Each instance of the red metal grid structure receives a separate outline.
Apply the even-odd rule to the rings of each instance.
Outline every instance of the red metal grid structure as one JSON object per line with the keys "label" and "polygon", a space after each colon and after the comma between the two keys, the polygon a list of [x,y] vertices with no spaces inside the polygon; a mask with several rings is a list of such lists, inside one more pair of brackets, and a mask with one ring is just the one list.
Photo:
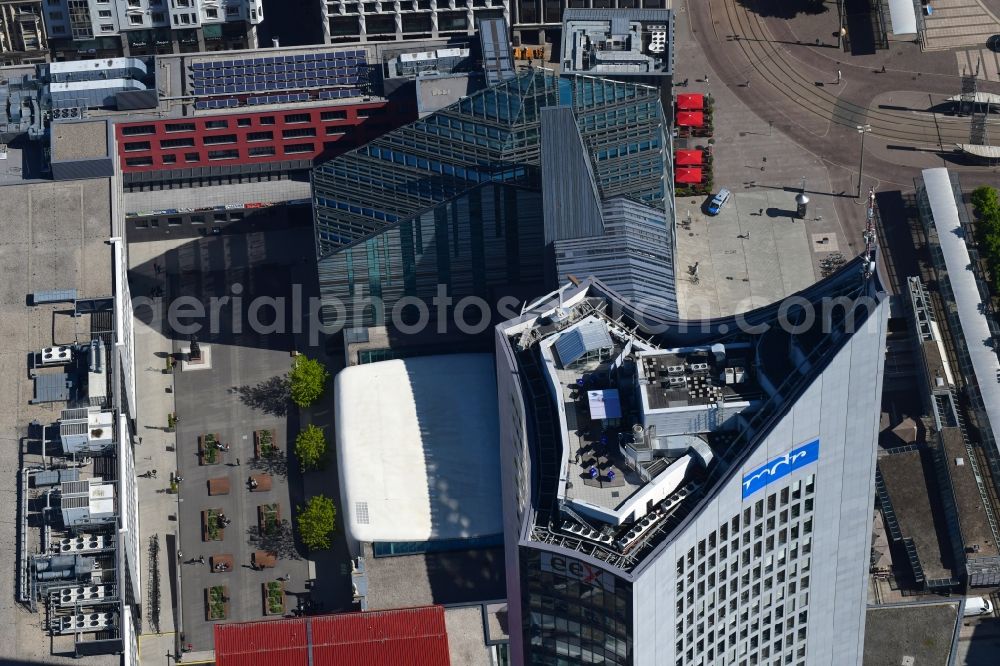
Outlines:
{"label": "red metal grid structure", "polygon": [[451,666],[443,608],[438,605],[406,609],[339,614],[282,620],[221,624],[215,625],[215,653],[217,666],[247,666],[264,664],[274,666]]}
{"label": "red metal grid structure", "polygon": [[411,120],[408,110],[384,101],[314,107],[290,107],[279,110],[259,111],[247,106],[227,113],[116,123],[115,134],[122,171],[126,173],[295,160],[312,160],[323,154],[337,154],[358,146]]}

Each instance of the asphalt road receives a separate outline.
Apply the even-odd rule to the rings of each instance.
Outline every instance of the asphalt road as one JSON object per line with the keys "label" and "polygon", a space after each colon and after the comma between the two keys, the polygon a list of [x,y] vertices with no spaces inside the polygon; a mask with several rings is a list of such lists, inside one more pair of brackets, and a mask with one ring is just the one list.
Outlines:
{"label": "asphalt road", "polygon": [[[846,189],[853,190],[861,151],[857,125],[870,124],[865,160],[865,177],[875,179],[882,189],[910,190],[923,167],[944,166],[973,174],[976,183],[1000,184],[1000,178],[992,168],[970,164],[954,153],[954,144],[969,141],[969,120],[931,111],[947,109],[939,104],[947,97],[961,92],[961,79],[952,53],[921,53],[914,44],[893,44],[891,50],[857,58],[838,49],[827,28],[836,26],[835,11],[829,16],[788,18],[758,14],[759,3],[751,0],[715,0],[696,2],[686,1],[694,34],[717,76],[759,116],[829,163],[832,177],[841,179]],[[980,91],[1000,93],[1000,83],[980,81]],[[1000,118],[993,117],[989,124],[992,135],[1000,137]],[[842,82],[837,84],[837,71],[842,71]],[[884,74],[880,65],[887,64]]]}

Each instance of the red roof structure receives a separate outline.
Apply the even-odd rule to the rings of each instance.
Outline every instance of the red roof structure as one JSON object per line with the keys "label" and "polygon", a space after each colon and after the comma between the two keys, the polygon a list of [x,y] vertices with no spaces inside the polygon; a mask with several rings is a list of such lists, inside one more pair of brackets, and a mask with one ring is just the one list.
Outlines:
{"label": "red roof structure", "polygon": [[675,169],[675,182],[686,184],[697,184],[702,182],[702,169],[698,167],[683,167]]}
{"label": "red roof structure", "polygon": [[451,666],[443,608],[439,606],[406,609],[349,613],[269,621],[220,624],[215,625],[215,666],[346,666]]}
{"label": "red roof structure", "polygon": [[704,123],[704,117],[702,111],[682,111],[677,113],[676,118],[678,126],[697,127],[702,127]]}
{"label": "red roof structure", "polygon": [[704,107],[704,96],[700,93],[677,94],[676,108],[680,110],[702,110]]}
{"label": "red roof structure", "polygon": [[678,166],[699,166],[703,164],[703,151],[699,150],[677,150],[675,153],[675,158],[674,163]]}

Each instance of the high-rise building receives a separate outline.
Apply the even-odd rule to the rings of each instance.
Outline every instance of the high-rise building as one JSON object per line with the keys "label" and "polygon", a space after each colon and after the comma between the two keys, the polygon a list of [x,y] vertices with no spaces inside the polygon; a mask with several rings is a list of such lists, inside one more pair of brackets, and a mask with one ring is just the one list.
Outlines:
{"label": "high-rise building", "polygon": [[350,42],[377,42],[450,37],[475,34],[478,19],[483,18],[504,18],[509,26],[510,20],[510,0],[403,0],[399,2],[348,2],[344,0],[320,0],[325,43]]}
{"label": "high-rise building", "polygon": [[257,26],[263,21],[263,9],[259,0],[238,0],[221,4],[214,0],[79,0],[46,0],[44,17],[52,49],[56,56],[66,59],[123,55],[130,56],[160,53],[193,52],[257,47]]}
{"label": "high-rise building", "polygon": [[619,20],[629,13],[635,14],[647,10],[656,10],[669,9],[672,3],[668,0],[643,0],[639,9],[640,4],[632,0],[544,0],[514,0],[510,7],[510,22],[515,40],[527,44],[557,43],[564,28],[563,23],[567,10],[579,10],[586,11],[599,19],[610,19],[616,16]]}
{"label": "high-rise building", "polygon": [[[97,115],[111,121],[126,190],[153,189],[298,178],[303,184],[294,199],[301,199],[309,189],[308,174],[318,156],[333,157],[417,118],[419,82],[429,82],[440,76],[457,89],[460,76],[481,86],[484,78],[468,42],[461,48],[438,41],[409,42],[386,50],[382,44],[294,47],[203,53],[192,53],[45,63],[9,69],[0,84],[0,144],[11,144],[37,155],[40,169],[27,168],[32,178],[44,175],[52,124]],[[400,66],[414,64],[413,55],[448,55],[432,62],[419,57],[420,69]],[[439,106],[443,95],[428,95]]]}
{"label": "high-rise building", "polygon": [[[494,305],[502,295],[531,296],[544,284],[556,284],[556,242],[598,238],[608,234],[607,247],[633,247],[626,237],[641,233],[643,225],[659,226],[658,244],[650,249],[673,262],[673,226],[669,139],[658,90],[652,87],[579,76],[559,78],[541,69],[506,80],[317,167],[312,174],[320,284],[328,323],[333,317],[351,326],[368,326],[389,320],[397,303],[404,320],[412,298],[430,303],[441,285],[450,297],[480,296]],[[673,303],[670,276],[662,275],[656,293]],[[599,277],[622,270],[609,256]],[[624,250],[616,260],[629,262]]]}
{"label": "high-rise building", "polygon": [[0,66],[16,65],[29,63],[44,62],[48,56],[48,43],[42,14],[43,9],[41,0],[33,0],[26,2],[19,0],[0,0]]}
{"label": "high-rise building", "polygon": [[589,278],[537,300],[519,317],[496,328],[509,620],[512,664],[665,666],[779,664],[838,666],[861,663],[869,565],[877,438],[888,300],[868,258],[858,258],[831,277],[784,301],[725,320],[685,321],[637,311],[603,283]]}
{"label": "high-rise building", "polygon": [[670,9],[670,3],[665,0],[645,0],[641,11],[632,0],[611,0],[605,3],[582,0],[453,0],[402,0],[398,2],[351,2],[347,0],[320,0],[325,43],[364,41],[398,41],[474,34],[480,18],[502,18],[510,28],[516,44],[530,44],[557,43],[563,30],[564,12],[571,8],[590,12],[596,20],[609,20],[613,15]]}

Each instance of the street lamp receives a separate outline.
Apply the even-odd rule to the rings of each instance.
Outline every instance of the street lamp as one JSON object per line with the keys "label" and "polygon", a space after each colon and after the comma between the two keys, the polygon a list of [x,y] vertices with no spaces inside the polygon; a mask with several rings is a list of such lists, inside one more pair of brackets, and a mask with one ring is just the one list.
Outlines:
{"label": "street lamp", "polygon": [[865,125],[858,125],[857,130],[861,137],[861,153],[860,157],[857,193],[856,197],[860,197],[861,191],[864,154],[864,143],[865,135],[871,131],[871,126],[867,124]]}

